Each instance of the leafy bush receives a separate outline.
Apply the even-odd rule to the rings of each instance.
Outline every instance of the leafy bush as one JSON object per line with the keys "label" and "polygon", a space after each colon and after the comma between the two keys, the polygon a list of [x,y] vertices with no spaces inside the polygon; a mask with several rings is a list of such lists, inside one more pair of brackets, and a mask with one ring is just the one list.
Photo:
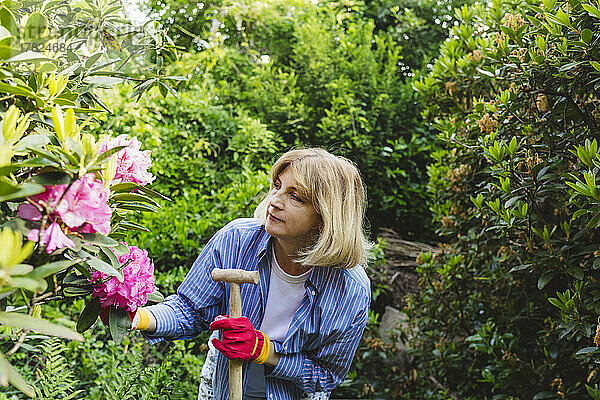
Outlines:
{"label": "leafy bush", "polygon": [[[206,87],[215,98],[214,102],[260,120],[270,130],[279,134],[286,148],[297,146],[320,146],[348,157],[358,164],[369,189],[369,219],[374,227],[393,226],[405,236],[426,236],[430,231],[425,189],[426,167],[434,142],[431,129],[423,127],[410,83],[413,75],[430,61],[448,30],[441,28],[453,20],[443,6],[433,1],[405,4],[372,1],[353,3],[326,2],[316,5],[300,1],[288,2],[270,1],[254,6],[231,2],[211,3],[205,6],[214,8],[212,15],[207,10],[197,11],[199,16],[188,24],[175,14],[186,7],[171,1],[152,1],[148,4],[158,15],[167,7],[168,11],[162,18],[163,23],[175,23],[197,34],[195,42],[204,41],[205,50],[190,57],[197,61],[197,69],[187,68],[191,84]],[[193,31],[205,17],[204,26],[212,26],[210,32]],[[449,4],[464,4],[459,0]]]}
{"label": "leafy bush", "polygon": [[122,89],[120,96],[113,98],[115,113],[103,122],[100,129],[106,125],[112,135],[125,134],[138,137],[152,147],[153,171],[156,177],[152,187],[170,197],[171,201],[157,200],[161,208],[157,213],[139,215],[139,220],[150,232],[137,232],[129,240],[148,250],[158,270],[166,270],[178,265],[189,267],[207,240],[230,220],[241,217],[250,217],[262,194],[266,192],[268,185],[267,169],[279,153],[281,142],[278,135],[270,131],[259,121],[250,117],[244,112],[233,113],[221,105],[215,104],[210,89],[195,86],[179,92],[179,98],[163,98],[155,93],[137,103],[127,102],[130,90]]}
{"label": "leafy bush", "polygon": [[[31,397],[36,391],[26,383],[15,368],[9,365],[3,354],[11,356],[24,346],[30,331],[82,341],[80,334],[42,318],[41,306],[51,297],[64,300],[91,294],[90,271],[101,270],[108,275],[122,278],[123,268],[115,254],[122,250],[115,239],[123,237],[136,224],[129,221],[129,208],[152,210],[154,191],[143,186],[145,181],[115,182],[119,166],[114,154],[127,146],[101,149],[101,143],[86,127],[95,114],[103,112],[105,105],[97,96],[99,87],[112,87],[128,79],[137,80],[136,96],[155,85],[173,92],[169,82],[179,78],[166,75],[162,69],[177,57],[172,41],[156,25],[150,31],[135,27],[122,18],[121,7],[89,2],[49,2],[27,3],[5,1],[0,4],[0,110],[2,114],[0,145],[0,318],[4,344],[0,356],[0,382],[6,387],[9,382]],[[83,331],[97,319],[99,306],[79,319],[78,330]],[[129,60],[136,60],[135,69],[127,66]],[[124,312],[118,312],[120,321],[128,318]],[[50,393],[42,387],[45,396],[61,396]],[[139,78],[143,72],[149,79]]]}
{"label": "leafy bush", "polygon": [[[598,131],[600,66],[598,62],[598,4],[575,1],[512,2],[497,0],[489,7],[481,5],[456,9],[456,17],[461,23],[452,28],[451,38],[441,47],[441,55],[430,73],[414,85],[426,106],[424,115],[439,131],[446,148],[434,154],[435,161],[429,168],[432,212],[441,232],[448,241],[440,255],[424,255],[421,261],[421,294],[413,298],[408,310],[422,337],[415,339],[415,366],[420,373],[410,395],[435,396],[445,390],[462,398],[569,398],[596,397],[598,337],[592,341],[598,316],[597,245],[598,212],[595,193],[598,158],[594,138]],[[430,377],[441,384],[433,392]]]}

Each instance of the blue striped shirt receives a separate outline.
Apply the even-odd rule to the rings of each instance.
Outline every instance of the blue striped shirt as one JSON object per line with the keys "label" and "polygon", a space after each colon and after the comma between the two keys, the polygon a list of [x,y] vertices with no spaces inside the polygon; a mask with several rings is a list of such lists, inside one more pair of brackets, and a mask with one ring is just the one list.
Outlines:
{"label": "blue striped shirt", "polygon": [[[268,400],[298,399],[303,392],[331,391],[342,382],[347,374],[367,321],[370,301],[370,282],[363,268],[358,266],[350,269],[323,267],[313,267],[305,283],[306,293],[293,318],[283,343],[272,341],[276,352],[281,356],[275,368],[266,368],[266,394]],[[148,307],[156,318],[157,328],[153,334],[144,333],[152,344],[166,338],[170,340],[191,338],[208,328],[217,315],[228,314],[229,298],[229,284],[212,281],[211,274],[212,268],[238,268],[250,271],[258,270],[260,275],[259,285],[241,284],[242,314],[247,317],[256,329],[260,329],[267,297],[270,278],[270,270],[267,257],[271,244],[271,237],[256,219],[237,219],[228,224],[213,236],[204,248],[175,294],[168,297],[163,303]],[[214,381],[215,399],[224,400],[228,399],[228,360],[218,351],[216,363],[216,373]],[[245,377],[248,363],[244,363]]]}

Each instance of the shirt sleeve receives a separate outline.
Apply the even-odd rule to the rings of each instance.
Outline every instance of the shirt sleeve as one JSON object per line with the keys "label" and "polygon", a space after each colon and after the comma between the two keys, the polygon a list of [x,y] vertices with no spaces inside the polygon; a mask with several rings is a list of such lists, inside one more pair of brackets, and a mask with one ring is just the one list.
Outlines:
{"label": "shirt sleeve", "polygon": [[142,331],[142,335],[146,337],[150,343],[154,344],[164,339],[172,340],[192,338],[202,331],[208,330],[209,325],[222,310],[222,304],[224,296],[224,285],[220,282],[214,282],[211,277],[211,271],[215,268],[221,268],[221,259],[220,254],[224,251],[226,246],[231,245],[231,235],[221,230],[211,238],[195,261],[176,293],[167,297],[164,302],[145,308],[153,314],[156,320],[156,330],[151,333]]}
{"label": "shirt sleeve", "polygon": [[[340,332],[327,339],[321,348],[314,354],[297,353],[281,354],[278,362],[268,375],[269,376],[293,381],[302,391],[310,393],[321,391],[330,392],[343,381],[349,370],[353,358],[361,339],[368,318],[369,296],[360,303],[358,313],[344,332]],[[274,351],[279,352],[280,350],[277,345]]]}

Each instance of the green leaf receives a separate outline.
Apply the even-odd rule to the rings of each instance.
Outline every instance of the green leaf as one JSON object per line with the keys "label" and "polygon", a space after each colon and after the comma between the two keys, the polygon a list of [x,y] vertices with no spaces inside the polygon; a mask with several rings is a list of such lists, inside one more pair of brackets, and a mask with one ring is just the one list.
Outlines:
{"label": "green leaf", "polygon": [[12,36],[9,30],[8,30],[4,27],[0,25],[0,41],[6,38],[11,38]]}
{"label": "green leaf", "polygon": [[128,202],[118,203],[117,208],[122,209],[139,211],[146,212],[157,212],[158,208],[152,206],[147,204]]}
{"label": "green leaf", "polygon": [[12,165],[7,165],[0,167],[0,176],[5,176],[18,170],[21,168],[19,165],[15,164],[10,164]]}
{"label": "green leaf", "polygon": [[140,185],[136,183],[130,182],[123,182],[111,186],[110,188],[111,192],[115,193],[124,192],[129,192],[134,189],[140,187]]}
{"label": "green leaf", "polygon": [[115,147],[110,149],[104,152],[101,155],[100,154],[96,160],[96,164],[100,165],[102,161],[103,161],[109,158],[116,153],[124,148],[128,147],[126,146],[117,146]]}
{"label": "green leaf", "polygon": [[28,264],[19,264],[12,266],[12,267],[10,271],[10,275],[15,276],[20,276],[29,274],[33,270],[33,266]]}
{"label": "green leaf", "polygon": [[590,4],[585,4],[581,3],[582,7],[587,11],[590,16],[600,19],[600,10]]}
{"label": "green leaf", "polygon": [[533,264],[523,264],[516,266],[512,268],[509,272],[511,273],[523,270],[528,268]]}
{"label": "green leaf", "polygon": [[131,98],[135,98],[136,96],[141,97],[141,94],[148,88],[156,82],[157,78],[153,78],[139,84],[134,88],[135,90],[130,97]]}
{"label": "green leaf", "polygon": [[123,82],[123,79],[114,77],[104,76],[92,75],[94,76],[89,76],[84,79],[84,82],[88,84],[93,84],[98,85],[105,88],[110,88],[114,86]]}
{"label": "green leaf", "polygon": [[39,291],[43,291],[47,289],[47,285],[46,281],[34,280],[26,276],[16,276],[11,278],[8,286],[15,288],[19,288],[35,292]]}
{"label": "green leaf", "polygon": [[35,268],[34,270],[27,275],[27,277],[37,280],[42,279],[60,272],[73,265],[81,262],[81,259],[77,259],[75,260],[63,260],[45,264]]}
{"label": "green leaf", "polygon": [[70,287],[65,287],[63,290],[63,294],[68,297],[79,297],[86,296],[92,293],[93,290],[90,285],[90,287],[74,287],[68,286]]}
{"label": "green leaf", "polygon": [[140,224],[134,223],[130,221],[122,221],[118,223],[120,227],[131,230],[137,230],[146,232],[150,232],[150,230],[144,226]]}
{"label": "green leaf", "polygon": [[22,152],[27,150],[27,148],[34,147],[38,148],[47,145],[50,141],[48,136],[40,134],[33,134],[26,136],[16,143],[14,148],[15,152]]}
{"label": "green leaf", "polygon": [[110,261],[112,266],[116,269],[120,269],[121,268],[121,264],[118,258],[111,248],[107,247],[101,247],[101,251],[107,256]]}
{"label": "green leaf", "polygon": [[551,304],[560,309],[564,309],[564,306],[562,302],[556,298],[548,298],[548,300]]}
{"label": "green leaf", "polygon": [[25,42],[32,42],[32,41],[43,37],[46,35],[48,22],[47,18],[42,14],[38,12],[34,12],[29,15],[23,31],[23,38]]}
{"label": "green leaf", "polygon": [[55,155],[45,150],[33,148],[30,147],[26,149],[28,150],[39,156],[47,159],[56,163],[57,164],[61,164],[61,160]]}
{"label": "green leaf", "polygon": [[578,280],[582,280],[584,277],[584,273],[582,269],[578,267],[574,266],[570,266],[566,268],[567,273],[572,276],[576,279]]}
{"label": "green leaf", "polygon": [[124,309],[111,306],[110,310],[109,321],[109,328],[111,335],[113,339],[117,344],[121,342],[126,333],[131,330],[131,320],[128,313]]}
{"label": "green leaf", "polygon": [[0,92],[10,93],[11,94],[29,97],[34,97],[35,93],[30,88],[26,86],[16,85],[11,85],[4,82],[0,82]]}
{"label": "green leaf", "polygon": [[495,77],[494,73],[488,71],[481,68],[476,68],[477,71],[483,75],[487,76],[492,78]]}
{"label": "green leaf", "polygon": [[139,190],[140,190],[148,195],[168,201],[173,201],[170,198],[152,189],[148,188],[144,186],[139,186]]}
{"label": "green leaf", "polygon": [[23,329],[30,330],[35,332],[77,341],[83,341],[83,337],[79,334],[63,326],[57,325],[43,319],[33,317],[25,314],[14,312],[0,312],[0,322],[6,325]]}
{"label": "green leaf", "polygon": [[598,353],[600,352],[600,348],[596,347],[585,347],[576,352],[575,355],[592,354]]}
{"label": "green leaf", "polygon": [[33,398],[35,397],[35,392],[31,386],[27,383],[16,369],[7,361],[2,353],[0,353],[0,383],[6,383],[10,382],[16,388],[26,395]]}
{"label": "green leaf", "polygon": [[111,200],[115,202],[122,202],[129,201],[147,203],[155,206],[161,208],[159,204],[153,199],[149,197],[140,194],[134,193],[116,193],[111,196]]}
{"label": "green leaf", "polygon": [[559,69],[559,72],[564,72],[572,69],[579,65],[584,63],[584,61],[579,61],[577,62],[573,62],[562,65]]}
{"label": "green leaf", "polygon": [[97,319],[100,311],[101,305],[99,298],[93,298],[86,306],[80,315],[78,319],[76,328],[78,333],[82,333],[89,329],[94,323]]}
{"label": "green leaf", "polygon": [[91,255],[83,250],[77,253],[80,257],[84,258],[86,263],[91,267],[96,270],[104,273],[110,276],[115,276],[122,283],[124,278],[122,272],[118,270],[111,265]]}
{"label": "green leaf", "polygon": [[5,61],[7,63],[35,62],[44,61],[54,61],[54,59],[47,56],[41,53],[30,51],[26,51],[19,54]]}
{"label": "green leaf", "polygon": [[590,229],[597,227],[600,221],[600,212],[597,212],[590,220],[586,225],[587,228]]}
{"label": "green leaf", "polygon": [[38,184],[46,186],[56,185],[60,185],[69,184],[71,181],[71,176],[65,172],[59,171],[51,171],[53,172],[48,172],[40,174],[33,176],[32,181]]}
{"label": "green leaf", "polygon": [[118,247],[119,243],[115,240],[107,236],[97,233],[82,233],[83,241],[87,243],[94,244],[99,246],[103,246]]}
{"label": "green leaf", "polygon": [[548,271],[544,273],[539,277],[537,284],[538,289],[541,290],[545,287],[556,274],[556,271]]}
{"label": "green leaf", "polygon": [[158,303],[163,302],[165,299],[163,295],[157,290],[159,289],[155,289],[148,297],[147,299],[149,302],[153,302]]}
{"label": "green leaf", "polygon": [[44,186],[33,183],[26,182],[16,191],[4,195],[0,195],[0,202],[11,200],[19,199],[41,193],[45,191]]}
{"label": "green leaf", "polygon": [[99,53],[92,54],[85,62],[85,68],[89,69],[90,68],[101,58],[103,54],[102,52],[97,52]]}

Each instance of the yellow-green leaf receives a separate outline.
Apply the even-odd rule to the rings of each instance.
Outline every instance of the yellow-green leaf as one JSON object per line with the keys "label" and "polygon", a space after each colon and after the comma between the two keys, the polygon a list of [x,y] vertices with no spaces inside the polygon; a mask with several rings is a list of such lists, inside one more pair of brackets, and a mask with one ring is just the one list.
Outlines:
{"label": "yellow-green leaf", "polygon": [[78,341],[83,341],[83,337],[79,333],[75,332],[70,329],[63,326],[57,325],[46,320],[29,316],[25,314],[14,312],[0,312],[0,322],[9,326],[30,330],[38,333],[50,335]]}
{"label": "yellow-green leaf", "polygon": [[0,353],[0,382],[3,386],[7,386],[9,382],[18,389],[26,395],[30,397],[35,398],[35,393],[33,389],[23,378],[20,374],[6,359],[3,354]]}

